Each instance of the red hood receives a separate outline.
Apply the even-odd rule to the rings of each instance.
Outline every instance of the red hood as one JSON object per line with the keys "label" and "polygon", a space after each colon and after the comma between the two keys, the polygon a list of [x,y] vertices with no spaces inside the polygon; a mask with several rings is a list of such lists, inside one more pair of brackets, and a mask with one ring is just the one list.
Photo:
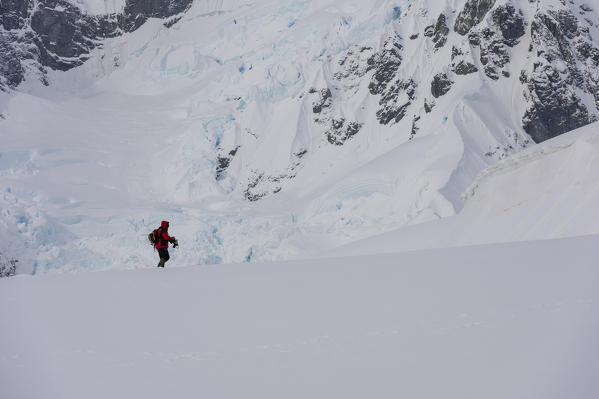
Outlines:
{"label": "red hood", "polygon": [[161,227],[167,229],[168,229],[169,225],[169,222],[167,221],[162,221],[161,223]]}

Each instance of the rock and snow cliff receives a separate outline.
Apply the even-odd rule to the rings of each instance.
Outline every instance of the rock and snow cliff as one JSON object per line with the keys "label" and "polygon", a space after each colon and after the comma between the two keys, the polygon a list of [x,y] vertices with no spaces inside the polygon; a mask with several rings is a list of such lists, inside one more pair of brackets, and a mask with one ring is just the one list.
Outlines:
{"label": "rock and snow cliff", "polygon": [[399,227],[453,215],[462,208],[461,194],[482,170],[528,146],[595,121],[599,112],[599,6],[589,1],[462,0],[458,1],[384,0],[335,2],[330,0],[230,1],[14,1],[2,2],[0,52],[0,133],[3,144],[0,154],[1,220],[7,241],[33,270],[148,266],[153,260],[144,243],[146,231],[164,217],[172,220],[182,241],[181,261],[208,263],[293,257]]}

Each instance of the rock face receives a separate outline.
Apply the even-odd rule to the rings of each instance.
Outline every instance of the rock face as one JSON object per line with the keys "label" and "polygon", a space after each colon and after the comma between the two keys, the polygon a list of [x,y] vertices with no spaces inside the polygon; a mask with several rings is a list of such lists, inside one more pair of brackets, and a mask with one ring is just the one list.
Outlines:
{"label": "rock face", "polygon": [[580,26],[573,13],[567,10],[558,10],[553,12],[537,14],[531,24],[532,45],[530,49],[535,62],[526,70],[522,71],[520,78],[525,87],[525,95],[529,105],[523,117],[523,127],[536,142],[543,141],[596,120],[596,116],[591,113],[579,95],[583,93],[594,99],[595,107],[599,108],[599,50],[594,46],[587,28]]}
{"label": "rock face", "polygon": [[193,0],[128,0],[123,13],[98,16],[87,15],[66,0],[7,0],[0,3],[0,89],[5,90],[16,87],[31,73],[45,82],[45,68],[49,67],[56,70],[67,70],[80,65],[86,61],[91,50],[100,45],[101,39],[114,37],[138,28],[150,17],[166,18],[183,12],[189,8]]}
{"label": "rock face", "polygon": [[121,33],[116,16],[104,17],[89,16],[81,13],[79,9],[62,0],[53,0],[39,4],[31,14],[28,22],[35,35],[33,42],[37,45],[40,55],[39,64],[58,70],[67,70],[81,64],[87,60],[89,52],[95,48],[97,39],[113,37]]}
{"label": "rock face", "polygon": [[433,97],[437,98],[444,95],[448,93],[452,86],[454,82],[444,73],[440,73],[435,75],[431,84],[431,93]]}
{"label": "rock face", "polygon": [[405,116],[407,109],[412,103],[415,97],[415,91],[418,83],[410,79],[406,81],[398,77],[398,72],[402,62],[402,51],[401,38],[397,35],[393,34],[386,41],[382,50],[374,55],[368,60],[369,70],[375,70],[369,85],[370,94],[375,95],[381,95],[379,102],[380,107],[376,114],[378,119],[381,124],[386,125],[392,122],[398,123]]}
{"label": "rock face", "polygon": [[331,128],[326,133],[328,142],[335,145],[342,145],[350,138],[359,132],[362,127],[362,124],[355,122],[348,122],[343,118],[338,119],[333,119],[331,124]]}
{"label": "rock face", "polygon": [[495,4],[495,0],[468,0],[463,9],[458,15],[454,27],[455,31],[462,36],[468,34],[472,27],[480,23]]}
{"label": "rock face", "polygon": [[13,30],[22,28],[28,15],[30,5],[30,1],[16,0],[3,0],[0,4],[0,23],[5,30]]}
{"label": "rock face", "polygon": [[478,68],[472,63],[472,57],[469,51],[465,51],[461,49],[454,46],[452,49],[451,64],[453,72],[458,75],[466,75],[477,72]]}
{"label": "rock face", "polygon": [[512,4],[508,4],[506,5],[502,5],[493,10],[492,15],[492,20],[501,33],[504,41],[508,46],[512,47],[517,44],[519,39],[525,34],[525,25],[521,9],[517,11]]}
{"label": "rock face", "polygon": [[[439,118],[439,112],[458,97],[464,84],[481,83],[492,87],[514,87],[514,95],[522,103],[521,125],[504,147],[490,148],[487,157],[500,157],[513,152],[511,145],[527,132],[537,143],[593,121],[599,113],[599,52],[590,33],[598,37],[596,12],[588,4],[554,0],[546,7],[538,0],[456,0],[449,8],[437,7],[424,1],[416,0],[404,13],[400,13],[374,37],[368,37],[321,55],[308,62],[322,63],[322,70],[298,90],[302,125],[318,142],[316,146],[307,139],[290,152],[289,163],[272,170],[248,167],[243,192],[246,199],[255,201],[283,190],[312,155],[314,147],[323,147],[330,151],[344,151],[343,147],[362,146],[362,136],[376,130],[391,131],[399,137],[410,139],[426,134],[430,118]],[[65,71],[85,63],[93,49],[103,46],[103,40],[136,30],[150,18],[163,18],[165,27],[177,22],[194,0],[127,0],[122,13],[90,16],[76,6],[76,0],[0,0],[0,90],[11,90],[26,80],[36,79],[46,83],[48,69]],[[228,184],[240,165],[249,146],[217,148],[214,154],[214,180]],[[403,18],[414,18],[402,26]],[[513,54],[525,55],[514,61]],[[309,148],[310,156],[303,158]]]}
{"label": "rock face", "polygon": [[149,18],[165,18],[185,12],[190,7],[194,0],[128,0],[125,7],[122,17],[125,30],[130,31],[136,30],[138,28]]}
{"label": "rock face", "polygon": [[446,22],[446,18],[444,14],[440,14],[435,25],[431,25],[425,29],[425,37],[431,37],[434,44],[434,48],[438,49],[443,47],[447,41],[447,36],[449,32]]}

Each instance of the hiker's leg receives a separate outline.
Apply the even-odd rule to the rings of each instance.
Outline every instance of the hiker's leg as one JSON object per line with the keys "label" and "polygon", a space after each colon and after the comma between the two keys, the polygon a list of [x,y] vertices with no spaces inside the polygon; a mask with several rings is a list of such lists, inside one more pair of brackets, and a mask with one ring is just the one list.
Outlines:
{"label": "hiker's leg", "polygon": [[158,248],[158,252],[160,259],[159,263],[158,263],[157,267],[164,267],[164,266],[166,262],[169,258],[169,256],[168,252],[166,248]]}

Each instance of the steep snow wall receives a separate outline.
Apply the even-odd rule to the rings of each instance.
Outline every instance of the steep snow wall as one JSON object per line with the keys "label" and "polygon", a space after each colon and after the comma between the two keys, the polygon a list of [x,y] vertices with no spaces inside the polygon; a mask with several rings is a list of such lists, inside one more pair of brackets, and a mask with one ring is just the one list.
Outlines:
{"label": "steep snow wall", "polygon": [[563,135],[511,157],[485,170],[464,194],[465,206],[458,215],[442,220],[411,227],[371,238],[334,250],[332,254],[359,254],[404,251],[408,250],[501,242],[546,239],[595,234],[599,234],[599,211],[597,207],[599,200],[599,124],[595,123]]}

